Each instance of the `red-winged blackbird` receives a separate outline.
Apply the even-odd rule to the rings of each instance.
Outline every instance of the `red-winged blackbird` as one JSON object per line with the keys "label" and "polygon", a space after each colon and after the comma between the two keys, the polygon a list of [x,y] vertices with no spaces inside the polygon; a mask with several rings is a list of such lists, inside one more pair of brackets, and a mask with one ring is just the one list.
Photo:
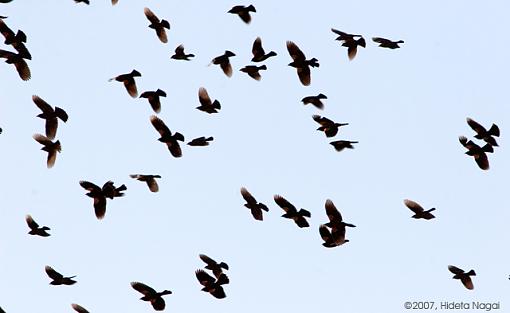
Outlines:
{"label": "red-winged blackbird", "polygon": [[200,284],[204,286],[201,290],[205,292],[208,292],[216,298],[221,299],[227,297],[222,286],[222,285],[230,283],[228,278],[226,274],[221,273],[217,279],[216,279],[211,276],[201,269],[195,271],[196,276]]}
{"label": "red-winged blackbird", "polygon": [[47,168],[52,168],[54,165],[56,160],[57,152],[60,153],[61,151],[61,145],[59,139],[55,142],[51,141],[50,139],[43,135],[39,134],[34,134],[33,137],[36,141],[44,146],[44,147],[40,149],[48,153],[47,162]]}
{"label": "red-winged blackbird", "polygon": [[136,290],[145,296],[139,298],[144,301],[149,301],[155,310],[160,311],[165,310],[165,302],[162,296],[165,295],[172,294],[172,291],[166,290],[161,292],[157,292],[152,288],[142,283],[138,282],[131,282],[131,286]]}
{"label": "red-winged blackbird", "polygon": [[195,57],[195,55],[193,54],[185,54],[184,49],[184,47],[181,43],[175,50],[175,54],[170,57],[173,59],[180,60],[184,60],[189,61],[191,57]]}
{"label": "red-winged blackbird", "polygon": [[268,207],[264,204],[257,201],[245,187],[241,187],[241,194],[244,199],[247,202],[243,205],[247,208],[250,209],[252,216],[257,220],[262,221],[263,219],[263,214],[262,210],[268,212],[269,211]]}
{"label": "red-winged blackbird", "polygon": [[311,218],[311,213],[308,211],[302,208],[298,211],[294,205],[293,205],[280,195],[274,195],[274,200],[278,206],[280,206],[286,213],[281,216],[285,218],[292,219],[300,228],[309,227],[309,224],[305,217]]}
{"label": "red-winged blackbird", "polygon": [[108,80],[111,81],[115,80],[123,83],[128,93],[131,97],[136,98],[138,94],[137,88],[136,85],[134,78],[136,77],[140,77],[143,75],[136,70],[132,70],[132,73],[122,74]]}
{"label": "red-winged blackbird", "polygon": [[232,7],[227,13],[237,14],[247,25],[251,22],[251,17],[250,12],[256,12],[256,8],[252,5],[246,6],[241,5],[237,5],[237,6]]}
{"label": "red-winged blackbird", "polygon": [[314,58],[307,60],[304,54],[295,43],[291,41],[287,41],[286,46],[287,44],[287,49],[293,61],[287,65],[296,68],[298,76],[302,84],[306,86],[310,85],[311,79],[310,67],[319,67],[318,59]]}
{"label": "red-winged blackbird", "polygon": [[247,73],[250,77],[258,81],[262,80],[261,79],[261,76],[259,72],[261,70],[267,70],[267,69],[266,65],[259,66],[253,65],[249,65],[244,67],[239,71]]}
{"label": "red-winged blackbird", "polygon": [[226,50],[224,54],[220,56],[218,56],[212,59],[211,64],[220,65],[221,68],[226,76],[231,77],[232,75],[232,67],[230,63],[229,58],[234,56],[236,55],[232,52],[228,50]]}
{"label": "red-winged blackbird", "polygon": [[486,142],[492,145],[493,146],[498,146],[497,142],[493,136],[499,137],[500,136],[500,132],[499,128],[496,124],[492,124],[491,128],[488,130],[484,127],[472,119],[471,118],[467,118],[467,122],[470,127],[476,132],[475,138],[484,140]]}
{"label": "red-winged blackbird", "polygon": [[52,285],[72,285],[76,283],[76,281],[72,279],[77,276],[65,277],[56,271],[51,267],[46,265],[45,270],[47,274],[52,280],[50,283]]}
{"label": "red-winged blackbird", "polygon": [[147,91],[143,92],[140,96],[140,98],[147,98],[154,112],[159,113],[160,113],[161,109],[161,106],[160,97],[166,97],[166,93],[162,90],[160,89],[155,90],[157,91]]}
{"label": "red-winged blackbird", "polygon": [[317,130],[319,131],[323,131],[326,135],[329,139],[329,137],[333,137],[338,133],[339,127],[349,125],[348,123],[336,123],[329,119],[325,117],[322,117],[318,115],[313,115],[312,117],[315,121],[321,125]]}
{"label": "red-winged blackbird", "polygon": [[466,288],[470,290],[474,289],[473,283],[470,277],[471,276],[476,276],[476,272],[472,269],[468,272],[467,273],[463,270],[452,265],[448,266],[449,271],[453,273],[454,274],[453,279],[459,279]]}
{"label": "red-winged blackbird", "polygon": [[171,154],[176,158],[182,157],[182,151],[178,141],[184,141],[184,136],[178,132],[172,133],[170,130],[161,119],[154,115],[153,114],[150,118],[151,123],[161,136],[161,137],[157,140],[166,144]]}
{"label": "red-winged blackbird", "polygon": [[36,235],[44,237],[47,237],[51,235],[46,231],[49,230],[51,229],[47,226],[39,227],[38,223],[35,222],[31,216],[32,215],[26,215],[26,222],[30,229],[31,230],[27,233],[31,235]]}
{"label": "red-winged blackbird", "polygon": [[224,262],[220,262],[220,263],[217,262],[211,258],[204,254],[200,254],[199,256],[201,260],[207,264],[205,268],[212,271],[215,277],[217,278],[223,273],[223,269],[227,270],[229,269],[228,265]]}
{"label": "red-winged blackbird", "polygon": [[159,191],[159,187],[157,183],[156,178],[161,178],[161,176],[159,175],[149,175],[135,174],[131,174],[130,177],[138,180],[139,181],[146,182],[147,186],[148,186],[150,191],[153,192],[157,192]]}
{"label": "red-winged blackbird", "polygon": [[322,110],[323,108],[324,110],[324,105],[321,99],[327,99],[327,96],[321,93],[320,93],[316,96],[309,96],[305,97],[300,101],[302,101],[304,105],[311,104],[315,106],[317,108]]}
{"label": "red-winged blackbird", "polygon": [[42,119],[45,119],[45,125],[46,135],[49,139],[53,139],[56,135],[57,130],[58,126],[58,119],[62,120],[63,122],[67,122],[68,116],[66,112],[62,109],[58,107],[53,108],[45,101],[37,95],[33,95],[32,98],[33,101],[42,112],[42,113],[36,116]]}
{"label": "red-winged blackbird", "polygon": [[165,28],[170,30],[170,25],[168,21],[164,19],[160,21],[159,19],[149,8],[145,7],[144,9],[144,13],[147,18],[151,23],[148,27],[153,29],[155,30],[157,35],[161,42],[166,43],[168,42],[167,36]]}
{"label": "red-winged blackbird", "polygon": [[262,46],[261,39],[260,37],[257,37],[254,42],[252,47],[252,51],[253,57],[251,61],[254,62],[261,62],[269,58],[269,57],[276,56],[276,52],[272,51],[266,54]]}
{"label": "red-winged blackbird", "polygon": [[377,43],[379,43],[379,47],[387,48],[392,49],[396,49],[401,47],[398,45],[405,42],[403,40],[393,41],[391,41],[391,40],[379,37],[373,37],[372,40]]}
{"label": "red-winged blackbird", "polygon": [[424,210],[422,206],[415,202],[411,200],[407,199],[404,199],[404,204],[411,210],[415,213],[412,217],[412,218],[419,219],[424,219],[429,220],[435,218],[435,217],[431,212],[435,210],[435,208],[432,208],[428,210]]}

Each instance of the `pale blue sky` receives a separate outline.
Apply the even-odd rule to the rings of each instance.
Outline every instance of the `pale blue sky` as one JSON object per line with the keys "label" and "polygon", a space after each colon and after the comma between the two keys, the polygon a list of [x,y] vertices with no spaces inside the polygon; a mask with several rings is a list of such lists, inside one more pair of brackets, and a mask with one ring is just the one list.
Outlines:
{"label": "pale blue sky", "polygon": [[[128,283],[139,280],[159,290],[169,289],[166,312],[383,312],[403,312],[403,301],[501,301],[502,313],[510,307],[510,282],[508,179],[510,172],[506,135],[510,121],[508,82],[510,46],[507,40],[509,4],[505,1],[376,1],[336,2],[252,1],[257,10],[249,26],[227,11],[240,1],[121,1],[113,7],[109,0],[92,0],[90,6],[67,1],[16,0],[0,6],[0,13],[12,30],[22,29],[27,35],[32,79],[24,83],[10,64],[0,63],[0,145],[3,151],[0,217],[0,306],[9,312],[72,312],[70,303],[78,303],[92,312],[154,312]],[[215,136],[210,147],[183,147],[183,158],[174,160],[149,121],[152,110],[145,99],[131,99],[121,84],[107,79],[134,69],[143,73],[137,82],[139,92],[161,88],[167,92],[159,116],[172,131],[180,131],[188,141],[198,136]],[[53,169],[46,169],[46,155],[31,135],[44,132],[44,121],[36,117],[40,112],[30,98],[35,94],[70,114],[67,124],[60,123],[57,135],[63,146]],[[456,138],[475,135],[464,120],[469,116],[487,127],[496,122],[501,128],[500,146],[489,157],[491,170],[481,171]],[[220,301],[202,292],[193,272],[204,265],[197,256],[202,253],[229,264],[230,284],[225,287],[227,298]],[[323,203],[330,198],[347,220],[358,227],[347,231],[348,244],[332,249],[323,248],[317,227],[327,221]],[[91,201],[77,182],[84,179],[100,185],[108,180],[127,185],[126,196],[108,202],[106,216],[101,222],[95,218]],[[293,40],[309,58],[316,57],[321,67],[312,70],[312,86],[301,86],[285,46],[286,40]],[[250,63],[252,42],[259,35],[266,51],[275,50],[279,56],[268,60],[259,83],[238,70]],[[301,229],[284,218],[272,198],[275,193],[312,212],[309,229]],[[337,42],[331,28],[364,35],[368,44],[349,62],[346,50]],[[242,185],[270,208],[263,223],[253,220],[238,190]],[[142,11],[145,6],[171,23],[168,45],[160,43]],[[313,113],[350,124],[331,140],[316,130]],[[428,208],[437,207],[434,221],[414,220],[402,201],[408,197]],[[199,86],[223,104],[220,113],[211,116],[197,110]],[[43,266],[50,265],[65,275],[77,275],[77,285],[51,287]],[[472,292],[465,289],[447,269],[448,264],[477,271]],[[234,75],[228,79],[217,66],[206,66],[226,50],[233,50]],[[133,173],[160,174],[160,193],[150,193],[146,185],[128,177]],[[51,238],[29,237],[25,214],[50,227]],[[324,112],[300,103],[301,98],[321,92],[327,95]],[[399,50],[381,49],[369,39],[374,36],[406,41]],[[328,142],[339,139],[360,141],[354,149],[337,153]],[[169,59],[178,44],[198,57],[189,62]]]}

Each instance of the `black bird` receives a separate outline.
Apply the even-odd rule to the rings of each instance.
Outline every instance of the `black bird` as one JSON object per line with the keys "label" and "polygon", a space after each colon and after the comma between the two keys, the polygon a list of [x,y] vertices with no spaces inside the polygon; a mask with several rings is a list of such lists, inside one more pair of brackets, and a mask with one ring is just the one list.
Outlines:
{"label": "black bird", "polygon": [[432,208],[428,210],[424,210],[422,206],[415,202],[411,200],[405,198],[404,203],[410,210],[411,210],[415,213],[412,217],[412,218],[419,219],[424,219],[429,220],[435,218],[435,217],[431,212],[435,210],[435,208]]}
{"label": "black bird", "polygon": [[205,292],[208,292],[216,298],[221,299],[225,298],[226,296],[225,292],[222,285],[230,283],[228,278],[226,274],[221,273],[217,279],[216,279],[211,276],[202,269],[195,270],[195,274],[200,284],[204,286],[201,290]]}
{"label": "black bird", "polygon": [[294,62],[289,63],[288,65],[297,69],[297,73],[300,80],[303,85],[308,86],[311,82],[311,78],[310,67],[319,67],[318,59],[314,58],[307,60],[304,54],[295,43],[291,41],[287,41],[286,46],[287,44],[287,49],[290,55]]}
{"label": "black bird", "polygon": [[256,12],[256,8],[252,5],[247,6],[239,5],[238,5],[233,7],[227,12],[229,13],[236,14],[248,25],[251,21],[251,17],[250,12]]}
{"label": "black bird", "polygon": [[471,276],[476,276],[476,272],[472,269],[468,272],[467,273],[463,270],[452,265],[448,266],[449,271],[453,273],[454,274],[453,279],[459,279],[467,289],[472,290],[474,289],[473,283],[470,277]]}
{"label": "black bird", "polygon": [[319,231],[320,235],[324,242],[322,244],[324,247],[331,248],[339,246],[350,241],[347,239],[345,239],[345,235],[346,231],[345,227],[339,228],[334,228],[330,231],[327,226],[323,224],[319,226]]}
{"label": "black bird", "polygon": [[253,62],[261,62],[269,58],[269,57],[276,56],[276,52],[272,51],[266,54],[262,46],[261,39],[260,37],[257,37],[254,42],[252,47],[252,51],[253,57],[251,60]]}
{"label": "black bird", "polygon": [[315,106],[317,108],[322,110],[324,107],[324,105],[321,99],[327,99],[327,96],[321,93],[320,93],[316,96],[309,96],[305,97],[300,101],[302,101],[304,105],[311,104]]}
{"label": "black bird", "polygon": [[130,177],[135,179],[139,181],[146,182],[147,186],[148,186],[150,191],[153,192],[157,192],[159,191],[159,187],[157,183],[156,178],[161,178],[161,176],[159,175],[151,175],[135,174],[131,174]]}
{"label": "black bird", "polygon": [[40,149],[48,153],[47,162],[47,168],[52,168],[54,165],[56,160],[57,152],[60,153],[61,151],[61,145],[59,139],[55,142],[51,141],[50,139],[43,135],[39,134],[34,134],[33,137],[36,141],[44,146],[44,147]]}
{"label": "black bird", "polygon": [[244,67],[239,71],[247,73],[250,77],[258,81],[262,80],[261,79],[261,76],[259,72],[261,70],[267,70],[267,69],[266,65],[259,66],[253,65],[249,65]]}
{"label": "black bird", "polygon": [[161,137],[157,140],[166,144],[171,154],[176,158],[181,157],[182,155],[182,151],[178,141],[184,141],[184,137],[181,133],[177,132],[173,134],[163,121],[153,114],[150,118],[150,120],[155,129],[158,131]]}
{"label": "black bird", "polygon": [[282,215],[282,217],[294,220],[294,221],[300,228],[309,227],[309,224],[305,217],[311,218],[311,212],[301,208],[298,212],[296,207],[286,200],[286,199],[279,195],[275,195],[274,200],[278,206],[280,206],[286,213]]}
{"label": "black bird", "polygon": [[325,224],[328,227],[335,228],[356,227],[355,225],[348,223],[344,222],[341,214],[331,200],[327,199],[325,203],[325,208],[327,216],[328,216],[329,222]]}
{"label": "black bird", "polygon": [[379,43],[379,47],[387,48],[392,49],[396,49],[401,47],[398,45],[405,42],[402,40],[394,41],[387,39],[379,37],[373,37],[372,40],[377,43]]}
{"label": "black bird", "polygon": [[223,71],[228,77],[232,77],[232,67],[229,58],[234,56],[236,55],[232,52],[228,50],[226,50],[224,54],[220,56],[218,56],[212,59],[211,64],[220,65],[220,66]]}
{"label": "black bird", "polygon": [[0,50],[0,58],[6,58],[5,62],[8,64],[13,64],[15,67],[21,79],[25,81],[29,80],[31,77],[31,72],[26,62],[23,57],[19,54],[4,50]]}
{"label": "black bird", "polygon": [[77,3],[84,3],[88,5],[90,5],[90,4],[89,0],[74,0],[76,4]]}
{"label": "black bird", "polygon": [[329,143],[335,148],[335,150],[339,152],[347,148],[350,149],[354,149],[353,143],[354,144],[358,143],[358,141],[354,141],[338,140],[339,141],[334,141]]}
{"label": "black bird", "polygon": [[108,181],[103,185],[102,190],[103,195],[107,198],[113,199],[116,197],[123,197],[124,195],[123,191],[127,190],[127,188],[123,183],[120,187],[116,188],[113,181]]}
{"label": "black bird", "polygon": [[74,310],[79,313],[88,313],[90,312],[83,307],[77,304],[73,303],[71,305]]}
{"label": "black bird", "polygon": [[228,265],[224,262],[220,262],[220,263],[217,262],[211,258],[204,254],[200,254],[199,256],[201,260],[207,264],[205,268],[212,271],[215,277],[218,279],[223,272],[223,269],[227,270],[229,269]]}
{"label": "black bird", "polygon": [[131,97],[136,98],[138,94],[137,88],[136,85],[134,78],[136,77],[140,77],[143,75],[136,70],[132,70],[132,73],[122,74],[108,80],[111,81],[115,80],[123,83],[128,93]]}
{"label": "black bird", "polygon": [[165,29],[170,29],[170,25],[168,21],[164,19],[160,21],[159,19],[149,8],[145,7],[144,9],[144,13],[147,18],[151,23],[148,27],[154,29],[155,29],[157,35],[161,42],[166,43],[168,42],[167,35]]}
{"label": "black bird", "polygon": [[61,274],[56,271],[51,267],[46,265],[45,270],[47,274],[52,280],[50,283],[52,285],[72,285],[76,283],[76,281],[72,279],[77,276],[65,277]]}
{"label": "black bird", "polygon": [[166,97],[166,93],[162,90],[160,89],[155,90],[157,91],[147,91],[143,92],[140,96],[140,98],[147,98],[154,112],[159,113],[160,113],[161,109],[161,106],[160,97]]}
{"label": "black bird", "polygon": [[191,57],[195,57],[195,55],[193,54],[185,54],[184,49],[184,47],[181,43],[175,50],[175,54],[170,57],[173,59],[180,60],[184,60],[189,61]]}
{"label": "black bird", "polygon": [[12,45],[13,47],[18,53],[22,58],[31,60],[31,55],[25,45],[27,39],[26,35],[23,31],[19,30],[16,34],[0,19],[0,32],[4,37],[5,39],[4,43],[8,45]]}
{"label": "black bird", "polygon": [[161,311],[165,309],[165,302],[162,296],[172,294],[172,291],[166,290],[161,292],[157,292],[152,288],[142,283],[138,282],[131,282],[131,286],[136,290],[144,295],[141,300],[145,301],[149,301],[153,307],[157,311]]}
{"label": "black bird", "polygon": [[199,101],[201,105],[195,109],[197,109],[210,114],[214,113],[218,113],[219,112],[217,111],[221,109],[221,105],[218,100],[214,100],[214,102],[212,102],[209,96],[207,91],[204,87],[200,87],[198,93]]}
{"label": "black bird", "polygon": [[2,134],[3,130],[4,129],[0,128],[0,134]]}
{"label": "black bird", "polygon": [[268,207],[264,204],[257,201],[245,187],[241,187],[241,194],[244,199],[247,202],[243,205],[247,208],[250,209],[252,216],[257,220],[262,221],[263,219],[263,214],[262,210],[268,212],[269,211]]}
{"label": "black bird", "polygon": [[46,120],[45,125],[45,131],[46,135],[49,139],[53,139],[56,135],[58,124],[58,119],[62,120],[63,122],[67,122],[68,116],[66,112],[62,109],[58,107],[53,108],[45,101],[37,95],[33,95],[32,98],[33,101],[42,112],[42,113],[36,116],[40,118]]}
{"label": "black bird", "polygon": [[[341,41],[342,42],[343,40],[342,46],[347,47],[348,49],[348,56],[350,60],[354,59],[357,53],[357,46],[361,46],[365,48],[366,46],[366,42],[364,38],[360,35],[349,34],[335,29],[331,28],[332,32],[336,33],[335,34],[339,35],[335,40]],[[355,38],[358,37],[358,39]]]}
{"label": "black bird", "polygon": [[472,119],[471,118],[467,118],[467,122],[470,127],[476,132],[475,138],[483,140],[493,146],[498,146],[497,142],[493,136],[499,137],[500,136],[500,132],[499,128],[496,124],[492,124],[491,128],[487,131],[486,128],[481,125]]}
{"label": "black bird", "polygon": [[26,215],[26,222],[30,229],[31,230],[27,233],[31,235],[36,235],[44,237],[47,237],[51,235],[46,231],[49,230],[51,229],[47,226],[39,227],[38,223],[35,222],[31,216],[32,215]]}
{"label": "black bird", "polygon": [[208,146],[210,141],[213,141],[214,138],[212,137],[205,137],[204,136],[196,138],[189,142],[187,144],[191,146]]}
{"label": "black bird", "polygon": [[323,131],[326,135],[328,137],[333,137],[338,133],[339,127],[349,125],[348,123],[336,123],[329,119],[325,117],[322,117],[318,115],[313,115],[312,117],[315,121],[321,125],[317,130],[319,131]]}
{"label": "black bird", "polygon": [[459,139],[460,142],[468,151],[465,153],[470,156],[473,156],[476,162],[480,169],[484,170],[488,170],[490,167],[488,158],[486,153],[491,153],[494,151],[492,145],[488,143],[485,146],[481,147],[476,144],[472,141],[463,136],[460,136]]}

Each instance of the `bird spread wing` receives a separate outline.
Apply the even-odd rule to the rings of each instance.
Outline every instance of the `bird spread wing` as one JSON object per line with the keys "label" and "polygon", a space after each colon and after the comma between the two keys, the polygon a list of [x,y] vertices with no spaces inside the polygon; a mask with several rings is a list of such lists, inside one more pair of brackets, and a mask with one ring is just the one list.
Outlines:
{"label": "bird spread wing", "polygon": [[417,203],[411,200],[407,199],[405,199],[404,202],[405,205],[411,210],[416,213],[420,213],[424,211],[423,207]]}
{"label": "bird spread wing", "polygon": [[290,55],[294,61],[305,61],[306,58],[304,54],[295,43],[291,41],[287,41],[286,45],[287,47],[287,49]]}
{"label": "bird spread wing", "polygon": [[140,282],[131,282],[131,287],[144,295],[152,295],[156,294],[156,291],[152,288],[147,285]]}
{"label": "bird spread wing", "polygon": [[168,135],[172,134],[171,133],[171,132],[164,122],[156,116],[154,115],[153,114],[150,118],[150,120],[155,129],[159,132],[161,136]]}
{"label": "bird spread wing", "polygon": [[251,193],[244,187],[241,188],[241,193],[243,197],[248,204],[255,204],[257,203],[256,199],[251,195]]}
{"label": "bird spread wing", "polygon": [[294,205],[293,205],[280,195],[275,195],[274,198],[274,200],[278,206],[279,206],[286,212],[297,212],[297,211]]}

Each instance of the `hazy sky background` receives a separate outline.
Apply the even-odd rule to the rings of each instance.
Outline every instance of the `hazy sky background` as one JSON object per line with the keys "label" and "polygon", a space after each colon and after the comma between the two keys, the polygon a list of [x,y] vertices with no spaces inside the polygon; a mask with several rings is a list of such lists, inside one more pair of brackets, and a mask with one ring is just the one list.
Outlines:
{"label": "hazy sky background", "polygon": [[[121,1],[113,7],[109,0],[91,0],[90,6],[67,1],[16,0],[0,6],[0,15],[9,16],[5,21],[14,31],[21,29],[27,34],[32,80],[23,82],[12,65],[0,63],[0,144],[2,151],[0,197],[0,306],[8,312],[72,312],[70,303],[78,303],[92,312],[154,312],[153,308],[130,285],[131,280],[145,283],[160,291],[168,288],[174,295],[166,296],[167,312],[401,312],[405,301],[500,301],[503,312],[510,309],[510,275],[508,180],[510,172],[507,134],[510,128],[509,86],[508,1],[484,1],[252,1],[257,10],[249,26],[227,11],[240,1]],[[180,131],[188,141],[199,136],[215,136],[210,147],[183,147],[183,158],[173,158],[148,119],[153,112],[145,99],[131,99],[121,83],[107,81],[134,68],[143,74],[136,80],[139,92],[161,88],[167,92],[159,116],[172,131]],[[37,94],[52,105],[67,110],[69,122],[59,124],[57,136],[63,146],[53,169],[46,169],[46,154],[31,135],[44,132],[44,121],[36,117],[40,112],[30,98]],[[470,117],[488,128],[494,121],[501,129],[500,145],[489,157],[491,170],[482,172],[458,141],[458,135],[474,136],[465,118]],[[200,252],[230,265],[226,299],[219,300],[201,291],[194,270],[203,267]],[[323,206],[327,198],[333,200],[346,221],[358,226],[347,231],[348,244],[332,249],[323,248],[317,227],[328,220]],[[108,180],[127,185],[126,197],[108,201],[105,219],[98,222],[80,179],[101,185]],[[316,57],[321,67],[312,70],[312,85],[301,86],[284,43],[293,40],[309,58]],[[266,51],[275,50],[279,56],[268,59],[259,83],[238,70],[250,63],[252,42],[259,35]],[[280,217],[284,212],[272,201],[275,193],[312,212],[311,228],[300,229],[291,221]],[[367,44],[351,62],[330,27],[366,36]],[[254,221],[238,190],[243,186],[271,208],[262,222]],[[142,11],[145,6],[171,23],[168,44],[161,44]],[[316,130],[313,113],[350,124],[331,140]],[[212,115],[196,110],[199,86],[223,104],[220,113]],[[436,207],[434,221],[414,220],[402,201],[411,198],[427,208]],[[473,291],[466,290],[447,269],[448,264],[476,271]],[[49,264],[64,275],[76,275],[78,283],[72,286],[50,286],[44,267]],[[235,74],[229,79],[209,61],[229,49],[238,55],[231,59]],[[24,218],[26,214],[50,228],[51,238],[30,237]],[[128,177],[134,173],[161,174],[159,193],[150,193],[145,184]],[[327,95],[324,112],[300,102],[301,98],[321,92]],[[406,42],[397,50],[380,49],[370,39],[373,35]],[[340,139],[360,141],[354,149],[337,153],[328,142]],[[178,44],[198,57],[189,62],[169,59]]]}

